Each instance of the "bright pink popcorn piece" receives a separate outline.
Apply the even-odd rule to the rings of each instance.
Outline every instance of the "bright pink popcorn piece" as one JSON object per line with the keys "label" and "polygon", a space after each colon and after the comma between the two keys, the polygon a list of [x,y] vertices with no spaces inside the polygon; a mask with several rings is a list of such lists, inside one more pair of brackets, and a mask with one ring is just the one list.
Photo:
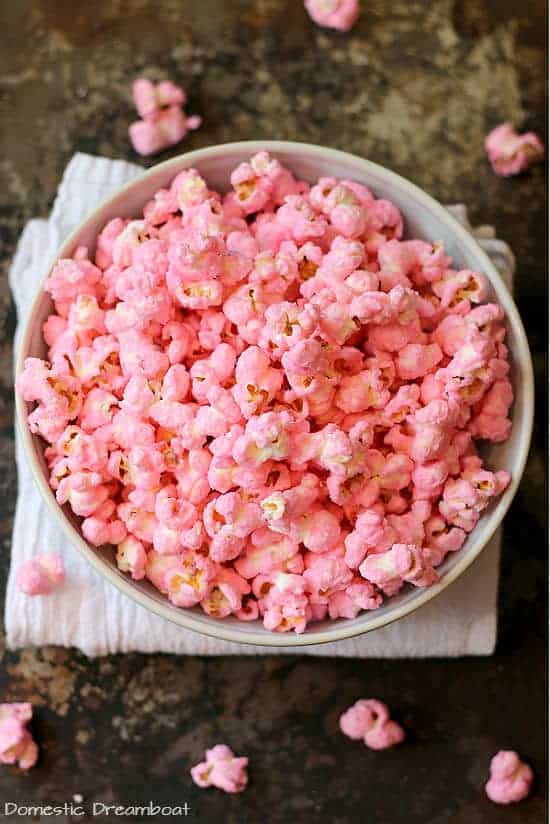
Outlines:
{"label": "bright pink popcorn piece", "polygon": [[17,571],[16,581],[20,590],[30,596],[49,594],[65,580],[65,574],[63,560],[59,554],[53,553],[47,553],[35,557],[20,564]]}
{"label": "bright pink popcorn piece", "polygon": [[[220,195],[193,169],[185,169],[144,205],[143,214],[110,220],[96,238],[94,263],[83,246],[54,266],[47,283],[55,308],[42,327],[48,359],[28,358],[16,386],[28,409],[29,430],[45,440],[44,456],[58,502],[80,518],[83,537],[94,547],[115,546],[118,569],[136,580],[146,578],[177,608],[199,608],[215,619],[261,620],[269,631],[302,633],[310,622],[354,618],[364,610],[376,609],[406,584],[429,587],[447,553],[458,551],[486,508],[511,482],[506,471],[490,472],[476,452],[476,439],[501,441],[509,437],[513,397],[502,307],[484,301],[486,287],[480,273],[455,269],[442,244],[401,239],[405,225],[398,209],[355,181],[323,177],[312,186],[296,178],[265,151],[234,169],[229,193]],[[147,152],[177,137],[185,120],[183,91],[172,84],[139,80],[133,89],[142,122],[134,127]],[[353,4],[327,0],[322,11],[340,26]],[[47,586],[45,571],[35,570],[32,587]]]}
{"label": "bright pink popcorn piece", "polygon": [[505,123],[492,130],[485,139],[485,147],[493,169],[498,176],[509,176],[517,174],[525,170],[533,164],[542,160],[544,156],[544,147],[538,136],[534,132],[529,132],[522,135],[517,134],[511,123]]}
{"label": "bright pink popcorn piece", "polygon": [[355,23],[360,13],[359,0],[305,0],[305,6],[308,13],[314,22],[321,26],[331,28],[342,31],[349,31]]}
{"label": "bright pink popcorn piece", "polygon": [[32,717],[32,705],[28,703],[5,703],[0,705],[0,764],[17,765],[20,769],[27,770],[34,766],[38,757],[38,748],[27,726]]}
{"label": "bright pink popcorn piece", "polygon": [[340,729],[347,736],[355,740],[363,739],[366,746],[374,750],[386,749],[402,742],[406,736],[400,725],[390,719],[389,711],[386,705],[375,699],[360,699],[340,717]]}
{"label": "bright pink popcorn piece", "polygon": [[244,790],[248,782],[247,770],[248,758],[244,757],[236,757],[230,748],[225,745],[217,745],[211,749],[206,751],[206,761],[198,764],[191,769],[192,780],[200,787],[205,788],[212,786],[229,793],[237,793]]}
{"label": "bright pink popcorn piece", "polygon": [[518,754],[514,751],[500,751],[491,759],[490,770],[490,778],[485,787],[486,794],[494,803],[506,805],[512,803],[518,802],[528,797],[534,777],[531,769],[526,763],[522,762]]}

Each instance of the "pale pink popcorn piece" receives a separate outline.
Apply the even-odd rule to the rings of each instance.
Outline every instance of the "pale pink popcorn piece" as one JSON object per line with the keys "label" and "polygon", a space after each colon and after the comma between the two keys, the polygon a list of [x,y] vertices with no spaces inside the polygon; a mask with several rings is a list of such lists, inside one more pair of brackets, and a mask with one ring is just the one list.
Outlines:
{"label": "pale pink popcorn piece", "polygon": [[351,583],[343,590],[336,591],[329,597],[328,604],[328,613],[331,619],[342,618],[353,619],[363,610],[370,610],[377,609],[382,603],[383,597],[376,587],[368,582],[355,577]]}
{"label": "pale pink popcorn piece", "polygon": [[163,590],[166,591],[171,602],[180,607],[191,607],[203,600],[210,592],[214,583],[216,571],[212,561],[198,554],[192,552],[188,552],[180,557],[174,559],[173,566],[169,567],[164,576],[163,585]]}
{"label": "pale pink popcorn piece", "polygon": [[374,750],[380,750],[389,748],[403,742],[405,735],[404,731],[400,725],[390,719],[389,711],[386,705],[375,699],[360,699],[340,717],[340,729],[347,736],[355,740],[363,739],[366,746]]}
{"label": "pale pink popcorn piece", "polygon": [[178,105],[184,105],[186,101],[186,95],[184,90],[170,81],[162,81],[156,85],[144,78],[140,78],[133,82],[132,92],[134,101],[139,115],[144,118],[152,114],[159,109],[167,106]]}
{"label": "pale pink popcorn piece", "polygon": [[346,590],[353,578],[353,574],[342,558],[329,558],[322,556],[314,556],[303,573],[303,577],[306,581],[306,590],[310,596],[310,603],[328,603],[331,596],[338,592]]}
{"label": "pale pink popcorn piece", "polygon": [[224,618],[231,614],[238,614],[243,607],[243,598],[249,594],[251,590],[250,584],[234,570],[229,568],[222,568],[217,574],[207,595],[201,600],[201,607],[209,616],[219,619]]}
{"label": "pale pink popcorn piece", "polygon": [[206,760],[198,764],[191,769],[192,780],[200,787],[205,788],[212,786],[228,793],[236,793],[241,792],[245,789],[248,782],[247,770],[248,758],[244,757],[236,757],[230,748],[225,745],[217,745],[211,749],[206,751]]}
{"label": "pale pink popcorn piece", "polygon": [[167,148],[181,142],[190,131],[199,128],[202,122],[200,117],[195,115],[188,118],[179,106],[171,106],[144,120],[136,121],[129,126],[129,135],[133,147],[138,154],[145,156],[157,154]]}
{"label": "pale pink popcorn piece", "polygon": [[65,581],[65,571],[62,557],[56,553],[46,553],[23,562],[18,567],[16,579],[19,589],[26,594],[32,596],[49,594]]}
{"label": "pale pink popcorn piece", "polygon": [[409,582],[418,587],[424,587],[431,586],[439,580],[439,576],[431,565],[429,557],[416,545],[410,545],[395,543],[389,551],[368,555],[359,568],[361,575],[367,580],[381,588],[385,592],[390,595],[399,590],[404,582]]}
{"label": "pale pink popcorn piece", "polygon": [[130,574],[133,580],[141,580],[145,575],[147,556],[143,543],[131,535],[119,543],[116,555],[116,560],[118,568],[122,571]]}
{"label": "pale pink popcorn piece", "polygon": [[[306,593],[305,595],[306,582],[301,575],[277,572],[269,582],[267,592],[264,597],[259,598],[260,611],[263,615],[264,626],[271,631],[283,632],[294,631],[298,634],[304,633],[311,611]],[[258,593],[258,582],[263,576],[259,576],[254,581],[253,592]]]}
{"label": "pale pink popcorn piece", "polygon": [[528,797],[534,779],[533,772],[529,766],[521,760],[517,752],[513,751],[500,751],[491,759],[490,770],[490,778],[485,787],[486,794],[493,803],[505,805],[521,801]]}
{"label": "pale pink popcorn piece", "polygon": [[412,380],[423,377],[430,372],[433,371],[444,355],[437,343],[425,345],[419,344],[408,344],[399,351],[397,361],[397,370],[400,377],[405,380]]}
{"label": "pale pink popcorn piece", "polygon": [[33,710],[31,703],[2,703],[0,707],[0,764],[17,765],[20,769],[27,770],[34,766],[38,757],[38,748],[27,726],[32,717]]}
{"label": "pale pink popcorn piece", "polygon": [[334,29],[345,32],[350,30],[357,20],[360,12],[359,0],[305,0],[305,7],[312,20],[320,26]]}
{"label": "pale pink popcorn piece", "polygon": [[490,131],[485,140],[485,147],[494,172],[500,176],[510,176],[520,173],[533,164],[542,160],[544,156],[544,147],[538,136],[531,131],[520,136],[510,123],[505,123]]}

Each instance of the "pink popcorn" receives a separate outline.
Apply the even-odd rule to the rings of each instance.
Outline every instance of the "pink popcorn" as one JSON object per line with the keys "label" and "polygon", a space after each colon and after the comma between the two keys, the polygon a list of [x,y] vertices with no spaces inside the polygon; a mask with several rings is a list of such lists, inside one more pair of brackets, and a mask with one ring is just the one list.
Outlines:
{"label": "pink popcorn", "polygon": [[152,114],[159,109],[174,105],[184,105],[186,101],[186,96],[185,92],[182,88],[177,86],[170,81],[163,81],[156,85],[144,78],[140,78],[133,82],[132,92],[136,108],[140,117],[144,118]]}
{"label": "pink popcorn", "polygon": [[384,552],[390,549],[396,538],[396,534],[384,517],[384,509],[382,505],[378,504],[369,509],[365,509],[359,514],[355,523],[355,528],[345,539],[346,552],[345,557],[347,565],[352,569],[357,569],[369,551],[378,552]]}
{"label": "pink popcorn", "polygon": [[200,117],[196,116],[187,117],[181,108],[177,106],[171,106],[150,116],[146,119],[132,123],[129,128],[129,135],[133,147],[138,154],[145,156],[157,154],[165,149],[182,141],[189,131],[199,128],[202,122]]}
{"label": "pink popcorn", "polygon": [[440,564],[448,552],[454,552],[461,548],[466,538],[466,532],[462,529],[448,525],[443,517],[436,515],[427,519],[424,526],[426,547],[428,551],[427,555],[433,567]]}
{"label": "pink popcorn", "polygon": [[346,376],[342,379],[335,400],[336,405],[346,413],[350,414],[364,411],[370,408],[381,409],[385,407],[390,398],[390,394],[383,384],[377,371],[372,369],[367,369],[356,375]]}
{"label": "pink popcorn", "polygon": [[449,473],[447,465],[445,461],[434,461],[424,464],[418,464],[412,472],[413,494],[415,499],[427,499],[439,497]]}
{"label": "pink popcorn", "polygon": [[374,750],[380,750],[389,748],[403,742],[405,735],[404,731],[400,725],[390,719],[389,711],[386,705],[375,699],[360,699],[340,717],[340,730],[348,737],[355,740],[363,739],[366,746]]}
{"label": "pink popcorn", "polygon": [[469,424],[469,430],[474,437],[485,439],[495,442],[502,442],[508,438],[513,424],[507,415],[513,402],[513,391],[510,381],[506,379],[494,382],[481,401]]}
{"label": "pink popcorn", "polygon": [[110,518],[116,508],[113,503],[113,509],[103,517],[99,517],[96,510],[95,514],[84,519],[81,526],[84,537],[95,546],[100,546],[108,544],[119,544],[125,539],[127,532],[125,525],[121,520]]}
{"label": "pink popcorn", "polygon": [[424,376],[433,370],[442,359],[443,354],[438,344],[430,344],[426,345],[416,344],[408,344],[399,351],[397,361],[397,369],[399,377],[405,380],[413,380]]}
{"label": "pink popcorn", "polygon": [[206,751],[206,761],[198,764],[191,769],[191,775],[193,780],[199,787],[204,788],[212,786],[228,793],[237,793],[244,790],[248,782],[247,770],[248,758],[244,757],[235,757],[231,749],[225,745],[217,745],[211,749]]}
{"label": "pink popcorn", "polygon": [[233,394],[243,414],[247,418],[254,414],[258,414],[262,412],[282,386],[283,377],[280,371],[271,367],[269,357],[257,347],[249,347],[238,358],[235,372],[236,384],[233,390]]}
{"label": "pink popcorn", "polygon": [[485,139],[485,147],[492,167],[497,175],[506,177],[520,173],[533,164],[542,160],[544,156],[544,147],[538,136],[532,131],[519,136],[510,123],[504,123],[492,130]]}
{"label": "pink popcorn", "polygon": [[257,529],[252,533],[250,542],[245,551],[235,562],[235,568],[242,577],[249,579],[261,574],[265,575],[280,569],[284,571],[297,571],[290,569],[290,560],[295,559],[299,551],[299,544],[288,537],[274,532],[267,528]]}
{"label": "pink popcorn", "polygon": [[369,212],[369,224],[365,243],[366,249],[369,254],[375,254],[381,246],[391,239],[400,239],[403,233],[403,219],[397,207],[389,201],[379,199],[374,202]]}
{"label": "pink popcorn", "polygon": [[355,577],[351,584],[346,587],[345,590],[339,590],[335,592],[329,597],[328,604],[328,613],[331,619],[341,618],[352,619],[356,617],[362,610],[373,610],[382,605],[383,597],[376,587],[368,582]]}
{"label": "pink popcorn", "polygon": [[265,313],[266,325],[261,334],[259,342],[263,349],[279,355],[290,349],[299,341],[310,337],[317,325],[318,319],[318,312],[314,307],[309,305],[302,309],[298,306],[289,302],[282,302],[268,306]]}
{"label": "pink popcorn", "polygon": [[[164,149],[181,141],[189,131],[198,128],[201,123],[201,118],[197,116],[187,117],[182,108],[186,101],[185,91],[170,81],[163,81],[156,86],[145,78],[140,78],[133,83],[133,96],[138,113],[142,119],[130,125],[129,134],[133,147],[139,154],[146,155],[156,154]],[[170,192],[164,199],[161,214],[167,217],[175,212],[173,200],[168,200],[176,193]],[[154,216],[149,208],[147,214],[155,223],[158,219],[158,211],[161,201],[157,199]]]}
{"label": "pink popcorn", "polygon": [[490,778],[485,787],[486,794],[493,803],[505,805],[521,801],[528,797],[534,779],[533,772],[529,766],[521,760],[517,752],[513,751],[500,751],[491,759],[490,770]]}
{"label": "pink popcorn", "polygon": [[353,574],[342,558],[328,558],[316,555],[302,575],[306,582],[306,590],[310,596],[310,603],[328,603],[331,596],[338,592],[345,590],[352,580]]}
{"label": "pink popcorn", "polygon": [[202,609],[210,616],[219,619],[224,618],[231,614],[238,614],[243,606],[243,597],[250,593],[251,588],[247,581],[234,570],[229,568],[222,568],[218,573],[211,589],[207,596],[202,599],[201,604]]}
{"label": "pink popcorn", "polygon": [[426,556],[418,546],[395,543],[389,551],[368,556],[359,567],[360,574],[368,581],[375,584],[385,592],[390,595],[399,590],[405,581],[409,582],[418,587],[427,587],[438,581],[439,577]]}
{"label": "pink popcorn", "polygon": [[439,510],[448,523],[455,525],[468,532],[473,529],[480,517],[480,512],[485,506],[483,499],[473,485],[468,480],[460,479],[449,479],[445,485],[442,498],[439,504]]}
{"label": "pink popcorn", "polygon": [[320,26],[334,29],[345,32],[350,30],[357,20],[360,12],[359,0],[305,0],[305,7],[312,20]]}
{"label": "pink popcorn", "polygon": [[[45,289],[49,292],[56,303],[63,307],[67,301],[71,301],[83,294],[92,296],[96,295],[96,289],[101,277],[101,270],[95,266],[88,260],[61,259],[57,262],[45,284]],[[67,315],[65,310],[63,316]]]}
{"label": "pink popcorn", "polygon": [[211,538],[210,553],[212,559],[219,562],[231,560],[239,554],[244,546],[244,540],[249,534],[262,525],[260,509],[256,503],[246,502],[238,492],[229,492],[208,503],[205,508],[203,517],[205,529]]}
{"label": "pink popcorn", "polygon": [[26,594],[31,596],[49,594],[65,580],[65,571],[62,557],[56,553],[46,553],[33,558],[20,564],[17,571],[16,580],[18,588]]}
{"label": "pink popcorn", "polygon": [[31,703],[2,703],[0,707],[0,764],[16,765],[23,770],[31,769],[35,764],[38,758],[38,747],[26,725],[31,721],[33,711]]}
{"label": "pink popcorn", "polygon": [[[264,151],[234,169],[228,195],[214,192],[196,170],[187,169],[153,195],[140,216],[113,218],[96,237],[94,264],[83,246],[55,265],[47,283],[55,308],[42,327],[47,359],[28,358],[16,388],[28,408],[28,429],[45,441],[44,456],[56,498],[80,519],[82,534],[93,547],[115,546],[118,568],[138,581],[146,577],[177,609],[198,607],[214,619],[262,620],[268,630],[303,632],[310,622],[354,618],[364,610],[376,609],[405,585],[428,586],[439,580],[435,570],[449,552],[458,551],[484,510],[511,482],[507,472],[490,470],[476,452],[476,439],[503,440],[508,436],[513,397],[502,307],[484,302],[485,284],[480,273],[455,269],[442,244],[402,239],[404,221],[398,209],[355,181],[322,178],[310,187]],[[148,136],[185,101],[177,86],[139,81],[134,90]]]}
{"label": "pink popcorn", "polygon": [[[279,632],[294,631],[299,634],[304,632],[310,613],[310,609],[305,591],[306,583],[302,576],[279,572],[273,576],[273,580],[269,582],[268,590],[264,597],[260,598],[260,610],[263,614],[263,622],[266,629]],[[256,593],[258,590],[258,577],[254,581]]]}
{"label": "pink popcorn", "polygon": [[326,231],[327,225],[325,219],[317,214],[309,204],[305,197],[298,195],[287,195],[284,204],[277,210],[276,221],[289,232],[291,238],[298,243],[302,243],[322,237]]}
{"label": "pink popcorn", "polygon": [[133,580],[140,580],[145,576],[145,572],[147,559],[147,554],[142,542],[131,535],[119,543],[116,555],[116,560],[118,568],[123,572],[129,573]]}
{"label": "pink popcorn", "polygon": [[187,552],[174,560],[173,566],[169,567],[163,578],[163,589],[168,595],[170,602],[179,607],[191,607],[205,599],[212,589],[216,573],[215,566],[212,561],[197,553]]}
{"label": "pink popcorn", "polygon": [[441,299],[441,308],[448,308],[457,312],[470,309],[470,303],[480,303],[486,292],[486,286],[484,278],[478,273],[467,270],[462,270],[448,275],[442,280],[433,284],[434,293]]}

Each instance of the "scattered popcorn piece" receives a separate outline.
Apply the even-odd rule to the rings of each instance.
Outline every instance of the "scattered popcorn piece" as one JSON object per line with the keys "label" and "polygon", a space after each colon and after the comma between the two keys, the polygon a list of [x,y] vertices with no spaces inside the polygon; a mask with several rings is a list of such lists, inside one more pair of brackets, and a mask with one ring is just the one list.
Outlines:
{"label": "scattered popcorn piece", "polygon": [[538,136],[531,131],[520,136],[510,123],[505,123],[490,131],[485,140],[485,147],[494,172],[500,176],[510,176],[518,174],[544,158],[544,147]]}
{"label": "scattered popcorn piece", "polygon": [[129,128],[129,137],[136,152],[144,156],[156,154],[184,139],[189,131],[199,128],[202,119],[198,116],[187,116],[183,109],[186,99],[185,91],[170,81],[163,81],[156,85],[143,77],[133,83],[133,95],[136,108],[141,119],[131,124]]}
{"label": "scattered popcorn piece", "polygon": [[5,703],[0,705],[0,764],[15,764],[25,771],[35,765],[38,757],[38,748],[27,726],[32,717],[33,710],[31,703]]}
{"label": "scattered popcorn piece", "polygon": [[308,13],[314,22],[323,27],[331,28],[342,31],[349,31],[355,23],[360,13],[359,0],[305,0],[305,6]]}
{"label": "scattered popcorn piece", "polygon": [[490,778],[485,787],[487,796],[495,803],[504,805],[521,801],[529,795],[534,776],[530,767],[520,759],[518,754],[514,751],[500,751],[491,759],[490,770]]}
{"label": "scattered popcorn piece", "polygon": [[355,740],[363,739],[367,747],[376,750],[386,749],[401,743],[406,736],[400,725],[390,719],[389,711],[386,705],[375,699],[360,699],[340,717],[340,729],[347,736]]}
{"label": "scattered popcorn piece", "polygon": [[139,78],[134,82],[132,90],[135,105],[139,115],[143,118],[154,113],[159,109],[175,105],[184,105],[186,101],[186,96],[185,92],[182,88],[177,86],[170,81],[163,81],[156,85],[144,78]]}
{"label": "scattered popcorn piece", "polygon": [[129,126],[129,135],[133,147],[138,154],[145,156],[157,154],[165,149],[182,141],[189,131],[199,128],[201,124],[201,118],[197,116],[186,117],[185,113],[177,106],[172,106],[144,120],[136,121]]}
{"label": "scattered popcorn piece", "polygon": [[248,781],[247,769],[248,757],[236,757],[227,745],[217,745],[211,749],[206,751],[206,760],[192,767],[191,772],[192,779],[199,787],[204,788],[212,786],[229,793],[240,793],[246,788]]}
{"label": "scattered popcorn piece", "polygon": [[[28,427],[45,441],[44,455],[57,501],[80,518],[83,537],[94,547],[114,546],[120,573],[151,582],[177,609],[198,607],[213,619],[259,620],[269,631],[303,633],[312,621],[353,619],[364,610],[375,610],[405,586],[430,587],[439,580],[437,569],[448,553],[458,551],[488,506],[511,482],[506,471],[490,472],[477,452],[477,441],[503,442],[510,434],[513,397],[502,307],[484,302],[487,289],[481,273],[455,269],[442,244],[402,239],[403,221],[397,208],[354,181],[323,177],[311,187],[263,151],[233,170],[227,195],[213,191],[195,169],[184,170],[144,206],[143,215],[111,219],[98,234],[93,263],[84,247],[55,265],[46,285],[55,307],[42,327],[48,359],[27,358],[16,388],[29,407]],[[133,92],[152,148],[159,123],[182,116],[185,94],[172,84],[137,81]],[[53,570],[36,559],[19,574],[27,592],[49,592]],[[323,11],[343,14],[348,5],[326,0]]]}
{"label": "scattered popcorn piece", "polygon": [[17,585],[21,591],[30,596],[49,594],[65,580],[65,574],[63,560],[59,554],[53,553],[46,553],[23,562],[18,567],[16,578]]}

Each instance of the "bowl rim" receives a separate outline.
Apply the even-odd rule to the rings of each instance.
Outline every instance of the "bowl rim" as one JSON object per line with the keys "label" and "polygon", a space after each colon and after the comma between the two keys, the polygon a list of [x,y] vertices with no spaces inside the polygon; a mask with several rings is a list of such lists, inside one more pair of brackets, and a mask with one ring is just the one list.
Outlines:
{"label": "bowl rim", "polygon": [[220,144],[184,153],[152,166],[104,200],[89,213],[59,246],[42,278],[25,319],[15,358],[15,380],[20,376],[32,333],[33,321],[43,298],[45,282],[57,260],[73,251],[83,230],[99,211],[162,170],[174,169],[174,175],[183,168],[190,168],[195,163],[233,151],[244,151],[251,155],[263,150],[278,156],[299,154],[327,162],[346,161],[389,181],[447,225],[467,251],[479,257],[484,265],[483,269],[499,293],[498,298],[518,338],[519,349],[516,353],[524,388],[524,425],[517,435],[516,449],[519,456],[515,461],[517,468],[509,485],[489,514],[475,542],[438,583],[424,589],[418,589],[416,597],[395,607],[395,614],[377,616],[376,611],[370,612],[368,625],[362,626],[350,621],[335,622],[329,630],[309,630],[302,634],[236,630],[222,620],[199,621],[191,610],[179,609],[167,601],[163,602],[137,588],[132,580],[116,570],[94,549],[86,542],[58,504],[35,454],[34,438],[27,424],[27,412],[20,394],[15,390],[16,416],[17,426],[34,480],[48,508],[53,514],[68,539],[100,575],[141,606],[183,628],[221,640],[262,647],[289,647],[315,646],[362,635],[388,625],[410,614],[439,595],[471,565],[485,547],[501,523],[517,491],[527,460],[532,433],[534,412],[534,381],[532,361],[524,326],[512,296],[493,263],[474,238],[441,203],[406,178],[376,163],[349,152],[302,142],[270,140],[251,140]]}

